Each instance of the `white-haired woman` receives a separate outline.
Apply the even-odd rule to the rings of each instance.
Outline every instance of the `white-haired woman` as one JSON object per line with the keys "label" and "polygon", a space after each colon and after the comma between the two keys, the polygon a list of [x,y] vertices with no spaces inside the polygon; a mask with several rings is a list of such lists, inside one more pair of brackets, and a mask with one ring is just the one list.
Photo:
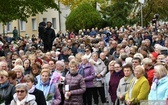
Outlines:
{"label": "white-haired woman", "polygon": [[93,82],[95,76],[94,67],[90,64],[88,60],[89,60],[87,56],[85,55],[83,56],[82,57],[82,61],[80,65],[79,64],[79,68],[78,73],[82,75],[85,81],[86,86],[86,90],[84,94],[83,95],[83,99],[84,105],[92,105],[92,93],[94,85]]}
{"label": "white-haired woman", "polygon": [[35,100],[35,96],[34,95],[30,95],[28,92],[28,88],[26,84],[27,83],[19,83],[21,84],[17,84],[16,87],[16,92],[13,97],[13,100],[12,100],[10,105],[37,105],[36,101]]}
{"label": "white-haired woman", "polygon": [[168,82],[167,69],[162,65],[158,65],[154,66],[154,72],[155,70],[154,74],[154,78],[155,78],[152,84],[150,92],[148,96],[148,100],[166,100],[168,97]]}
{"label": "white-haired woman", "polygon": [[24,67],[20,65],[16,65],[12,70],[14,70],[16,72],[17,76],[17,83],[24,83]]}
{"label": "white-haired woman", "polygon": [[111,98],[109,92],[108,93],[109,88],[109,84],[110,78],[113,72],[114,72],[114,68],[115,60],[113,60],[109,63],[108,68],[109,72],[105,75],[105,84],[104,82],[105,95],[106,99],[109,103],[109,105],[112,105]]}
{"label": "white-haired woman", "polygon": [[15,67],[16,65],[20,65],[23,66],[23,62],[21,58],[17,58],[15,61],[15,65],[14,63]]}
{"label": "white-haired woman", "polygon": [[[94,83],[94,87],[93,92],[94,103],[97,104],[99,103],[98,97],[100,95],[102,103],[105,103],[106,102],[104,88],[104,84],[103,86],[104,80],[103,82],[104,78],[104,77],[107,71],[107,68],[102,60],[98,57],[98,53],[97,52],[93,52],[92,54],[92,58],[90,59],[90,63],[93,64],[94,69],[95,73],[95,77],[93,83]],[[99,92],[99,95],[98,94]]]}

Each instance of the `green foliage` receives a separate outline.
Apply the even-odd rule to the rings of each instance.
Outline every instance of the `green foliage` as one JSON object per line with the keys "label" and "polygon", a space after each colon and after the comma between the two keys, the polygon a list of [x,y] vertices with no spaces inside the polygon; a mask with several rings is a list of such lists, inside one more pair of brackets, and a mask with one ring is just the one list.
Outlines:
{"label": "green foliage", "polygon": [[99,3],[100,5],[107,4],[107,2],[110,0],[57,0],[66,6],[70,7],[71,10],[73,10],[81,4],[86,2],[90,4],[95,8],[96,8],[96,4]]}
{"label": "green foliage", "polygon": [[109,24],[106,25],[109,26],[115,27],[115,26],[119,27],[123,25],[129,24],[133,24],[138,20],[134,18],[133,21],[130,17],[129,19],[130,15],[130,14],[132,10],[133,6],[132,4],[136,1],[134,0],[130,0],[129,2],[126,0],[119,0],[121,1],[117,1],[114,3],[113,1],[113,4],[107,7],[103,8],[101,8],[101,12],[105,21]]}
{"label": "green foliage", "polygon": [[80,29],[96,27],[101,27],[102,23],[102,19],[101,16],[97,10],[89,4],[88,3],[84,3],[80,5],[76,8],[77,9],[72,10],[68,17],[67,16],[66,23],[66,27],[67,29],[72,31],[72,30],[76,31]]}
{"label": "green foliage", "polygon": [[48,94],[47,98],[46,96],[46,101],[48,101],[52,100],[52,99],[54,95],[50,93],[51,94]]}
{"label": "green foliage", "polygon": [[[159,20],[168,21],[168,8],[167,3],[168,5],[168,0],[148,0],[143,6],[143,14],[144,20],[143,18],[145,25],[148,25],[151,21],[155,14],[159,14]],[[140,11],[137,13],[140,14]]]}
{"label": "green foliage", "polygon": [[48,9],[49,8],[60,10],[58,9],[58,5],[55,2],[55,0],[0,0],[0,22],[3,22],[5,24],[7,22],[17,19],[25,20],[26,21],[28,17],[33,16],[34,16],[38,13],[42,13]]}

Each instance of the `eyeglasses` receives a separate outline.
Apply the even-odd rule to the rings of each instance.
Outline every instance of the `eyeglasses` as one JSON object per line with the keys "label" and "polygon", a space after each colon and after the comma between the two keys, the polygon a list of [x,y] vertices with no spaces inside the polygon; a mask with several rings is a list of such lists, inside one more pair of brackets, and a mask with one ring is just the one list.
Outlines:
{"label": "eyeglasses", "polygon": [[26,91],[24,90],[16,90],[16,93],[24,93]]}

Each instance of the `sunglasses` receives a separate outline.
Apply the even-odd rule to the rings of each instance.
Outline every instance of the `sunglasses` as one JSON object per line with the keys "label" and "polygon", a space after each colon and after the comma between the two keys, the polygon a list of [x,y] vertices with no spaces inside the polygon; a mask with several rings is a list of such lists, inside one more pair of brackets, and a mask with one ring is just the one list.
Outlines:
{"label": "sunglasses", "polygon": [[89,50],[85,50],[85,52],[89,52]]}
{"label": "sunglasses", "polygon": [[2,75],[0,78],[3,79],[5,78],[3,77]]}
{"label": "sunglasses", "polygon": [[16,93],[24,93],[26,91],[24,90],[16,90]]}

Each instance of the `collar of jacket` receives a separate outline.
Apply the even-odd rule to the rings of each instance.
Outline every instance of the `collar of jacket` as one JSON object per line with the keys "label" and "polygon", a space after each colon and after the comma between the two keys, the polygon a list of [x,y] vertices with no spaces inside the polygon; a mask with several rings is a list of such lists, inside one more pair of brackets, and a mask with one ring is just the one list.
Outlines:
{"label": "collar of jacket", "polygon": [[78,71],[77,73],[70,73],[71,76],[75,76],[78,75]]}

